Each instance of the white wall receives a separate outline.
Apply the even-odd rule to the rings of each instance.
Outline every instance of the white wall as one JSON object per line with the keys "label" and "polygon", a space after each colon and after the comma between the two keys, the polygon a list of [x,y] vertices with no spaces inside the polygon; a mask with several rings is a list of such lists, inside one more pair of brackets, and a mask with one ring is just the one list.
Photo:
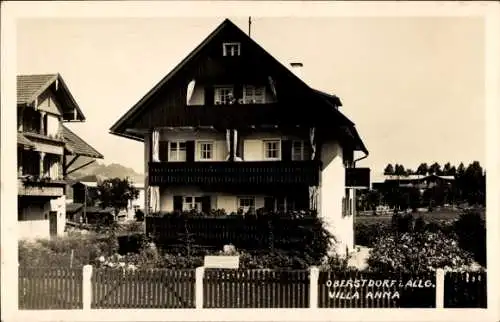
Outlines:
{"label": "white wall", "polygon": [[[224,209],[226,213],[235,212],[238,210],[237,199],[241,194],[233,194],[213,192],[205,192],[194,186],[186,186],[184,187],[176,187],[160,188],[160,208],[162,212],[169,212],[173,211],[173,199],[174,195],[199,197],[209,195],[211,196],[211,209]],[[255,205],[256,209],[264,207],[264,195],[251,195],[255,197]],[[246,196],[245,194],[240,196]]]}
{"label": "white wall", "polygon": [[[49,238],[50,236],[48,213],[50,210],[50,203],[47,199],[47,202],[43,203],[33,203],[29,204],[24,201],[20,209],[21,213],[20,214],[21,220],[18,220],[18,238],[21,239]],[[19,198],[17,202],[20,202]]]}
{"label": "white wall", "polygon": [[54,115],[48,114],[47,117],[47,135],[53,137],[55,137],[59,132],[59,119],[58,117]]}
{"label": "white wall", "polygon": [[324,218],[327,229],[334,235],[337,240],[336,250],[339,255],[345,255],[347,246],[348,251],[352,250],[354,245],[353,230],[353,216],[343,217],[342,210],[342,200],[345,195],[345,169],[343,164],[342,149],[338,143],[333,142],[323,144],[321,151],[321,158],[323,165],[320,178],[319,207],[318,211],[321,217]]}
{"label": "white wall", "polygon": [[204,130],[197,131],[179,131],[181,132],[161,131],[160,134],[160,140],[163,141],[188,141],[195,140],[195,161],[200,161],[200,142],[205,141],[212,141],[214,144],[214,152],[213,161],[225,161],[228,155],[228,152],[225,134],[212,131]]}
{"label": "white wall", "polygon": [[[213,161],[225,161],[229,153],[227,148],[226,135],[225,133],[216,132],[207,130],[190,131],[186,130],[177,132],[171,131],[160,131],[160,141],[195,141],[195,161],[200,161],[200,142],[205,141],[212,141],[214,144],[214,157]],[[243,158],[243,161],[260,161],[264,160],[264,140],[294,140],[301,139],[295,136],[283,135],[282,133],[275,131],[262,131],[240,136],[238,132],[238,144],[243,146],[243,156],[239,155],[238,156]]]}
{"label": "white wall", "polygon": [[27,240],[34,239],[46,239],[50,238],[49,227],[49,220],[30,220],[26,221],[18,221],[18,239],[23,239]]}
{"label": "white wall", "polygon": [[57,235],[64,235],[66,220],[66,196],[64,195],[56,199],[48,199],[42,203],[30,203],[23,200],[23,205],[21,208],[21,220],[18,221],[20,229],[19,236],[22,238],[41,236],[45,238],[50,236],[49,215],[50,211],[57,211]]}

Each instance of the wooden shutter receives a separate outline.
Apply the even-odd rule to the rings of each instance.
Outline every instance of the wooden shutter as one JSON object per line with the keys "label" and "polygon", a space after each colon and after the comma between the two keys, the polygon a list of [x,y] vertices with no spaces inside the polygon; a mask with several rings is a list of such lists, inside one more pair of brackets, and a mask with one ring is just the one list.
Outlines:
{"label": "wooden shutter", "polygon": [[168,161],[168,146],[169,142],[167,141],[160,141],[159,144],[159,157],[160,161],[164,162]]}
{"label": "wooden shutter", "polygon": [[202,199],[202,206],[201,204],[202,209],[201,209],[203,213],[208,214],[210,213],[211,209],[211,197],[209,196],[203,196]]}
{"label": "wooden shutter", "polygon": [[283,162],[284,161],[289,161],[291,160],[292,150],[292,141],[288,140],[283,140],[281,144],[281,150],[282,148],[281,154]]}
{"label": "wooden shutter", "polygon": [[267,211],[274,211],[275,205],[275,198],[273,197],[265,197],[264,200],[264,209]]}
{"label": "wooden shutter", "polygon": [[182,211],[183,200],[182,196],[174,196],[173,199],[173,207],[174,211]]}
{"label": "wooden shutter", "polygon": [[186,141],[186,161],[189,162],[194,162],[195,158],[195,142],[193,141]]}
{"label": "wooden shutter", "polygon": [[205,89],[204,97],[205,99],[205,105],[213,105],[214,103],[214,88],[211,86],[206,86]]}

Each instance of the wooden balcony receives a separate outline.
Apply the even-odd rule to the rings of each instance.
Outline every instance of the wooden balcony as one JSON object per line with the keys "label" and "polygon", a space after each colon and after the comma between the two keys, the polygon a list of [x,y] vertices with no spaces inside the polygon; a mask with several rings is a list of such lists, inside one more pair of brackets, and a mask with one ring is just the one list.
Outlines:
{"label": "wooden balcony", "polygon": [[18,195],[23,196],[34,196],[57,197],[61,197],[64,193],[64,189],[66,182],[62,180],[53,180],[44,182],[40,181],[32,181],[24,179],[18,179]]}
{"label": "wooden balcony", "polygon": [[180,185],[184,184],[201,185],[273,185],[296,184],[313,186],[319,184],[320,166],[320,161],[309,160],[311,161],[263,161],[241,162],[153,162],[149,163],[149,185]]}
{"label": "wooden balcony", "polygon": [[370,187],[370,168],[346,168],[345,183],[346,187],[371,188]]}

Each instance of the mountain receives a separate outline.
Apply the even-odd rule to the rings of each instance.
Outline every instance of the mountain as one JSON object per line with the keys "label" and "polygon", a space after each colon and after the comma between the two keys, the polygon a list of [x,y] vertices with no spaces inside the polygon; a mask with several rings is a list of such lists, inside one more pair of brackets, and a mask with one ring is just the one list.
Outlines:
{"label": "mountain", "polygon": [[[107,165],[97,161],[76,171],[68,175],[70,180],[77,180],[83,177],[88,176],[94,175],[100,177],[109,178],[113,178],[117,177],[123,179],[127,177],[131,179],[134,182],[144,182],[144,175],[141,173],[137,173],[134,169],[126,167],[120,164],[114,163]],[[74,162],[71,166],[70,171],[79,167],[92,160],[92,159],[85,158],[81,157]]]}

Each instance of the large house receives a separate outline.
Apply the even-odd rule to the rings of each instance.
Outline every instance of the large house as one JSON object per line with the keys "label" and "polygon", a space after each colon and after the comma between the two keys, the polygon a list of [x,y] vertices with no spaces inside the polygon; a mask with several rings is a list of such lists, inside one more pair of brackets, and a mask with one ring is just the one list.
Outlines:
{"label": "large house", "polygon": [[338,241],[337,247],[344,251],[353,247],[353,202],[355,188],[369,187],[369,169],[355,169],[355,151],[366,157],[368,153],[354,125],[339,109],[342,104],[338,96],[310,88],[291,70],[302,67],[300,63],[294,63],[290,70],[279,62],[227,18],[207,38],[113,125],[109,132],[122,137],[144,142],[146,213],[181,211],[195,209],[205,212],[215,209],[224,209],[226,213],[242,211],[246,213],[260,208],[276,211],[316,209]]}
{"label": "large house", "polygon": [[18,190],[18,214],[19,238],[44,238],[63,234],[65,230],[66,205],[65,198],[66,175],[75,170],[70,168],[76,159],[80,157],[92,159],[104,157],[63,124],[67,122],[82,122],[86,119],[62,78],[59,74],[45,74],[43,75],[17,75],[17,123],[18,127],[17,140]]}

